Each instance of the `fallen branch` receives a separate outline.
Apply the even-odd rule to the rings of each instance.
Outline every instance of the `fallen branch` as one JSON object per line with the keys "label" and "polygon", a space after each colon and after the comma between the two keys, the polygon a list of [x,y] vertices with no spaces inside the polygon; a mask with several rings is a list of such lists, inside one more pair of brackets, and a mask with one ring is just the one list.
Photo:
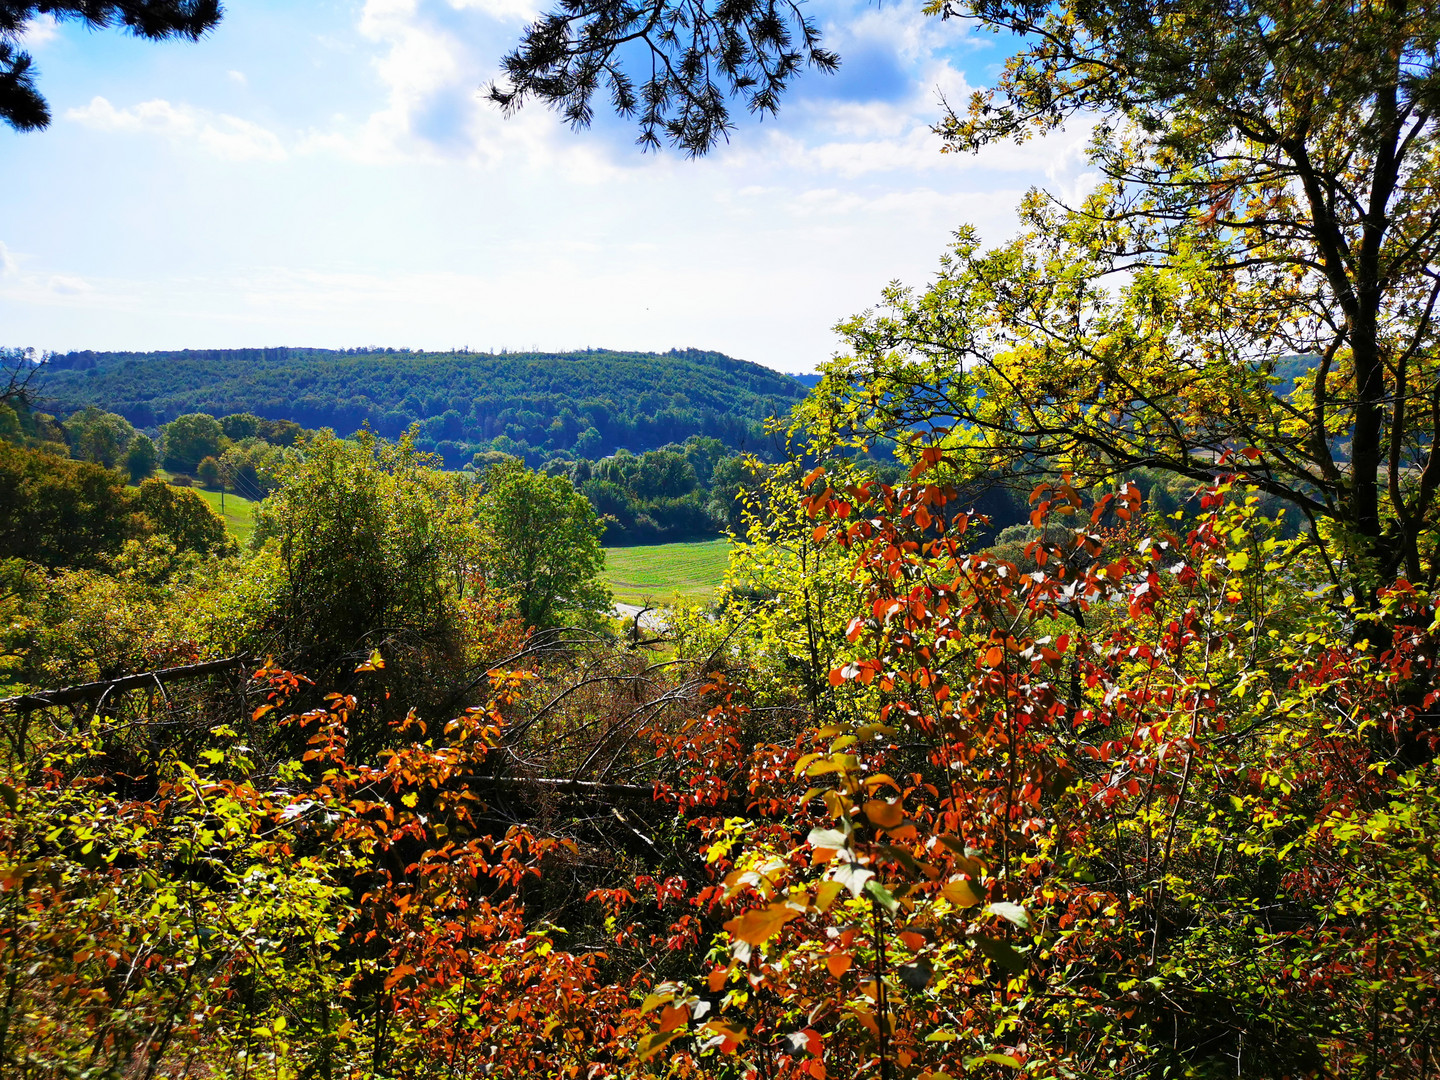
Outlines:
{"label": "fallen branch", "polygon": [[150,671],[111,679],[13,697],[0,700],[0,708],[12,708],[23,710],[61,706],[80,701],[98,700],[116,690],[120,691],[147,686],[159,686],[166,682],[179,681],[243,667],[253,662],[253,658],[246,656],[235,656],[223,659]]}

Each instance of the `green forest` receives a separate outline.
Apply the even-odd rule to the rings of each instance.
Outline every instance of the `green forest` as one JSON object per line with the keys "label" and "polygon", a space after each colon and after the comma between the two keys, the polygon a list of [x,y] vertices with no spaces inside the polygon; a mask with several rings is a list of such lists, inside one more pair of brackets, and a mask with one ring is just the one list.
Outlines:
{"label": "green forest", "polygon": [[[53,455],[120,469],[134,484],[162,474],[174,486],[197,486],[202,496],[228,493],[256,502],[275,490],[284,463],[303,457],[305,444],[317,433],[288,420],[268,420],[246,412],[217,417],[202,413],[185,413],[164,424],[139,431],[123,416],[90,404],[61,419],[37,406],[55,404],[45,392],[52,374],[50,363],[34,364],[21,349],[0,350],[26,387],[20,410],[0,403],[0,435]],[[745,501],[780,454],[743,454],[714,437],[692,434],[683,441],[635,454],[626,449],[596,460],[556,451],[539,467],[546,475],[563,477],[585,496],[601,520],[606,544],[644,544],[689,540],[743,532]],[[497,464],[524,462],[525,457],[490,448],[472,454],[456,471],[463,480],[478,481]],[[412,424],[403,437],[441,469],[448,463],[422,434],[423,425]],[[995,488],[986,496],[1006,523],[1024,518],[1023,508]],[[877,476],[894,477],[902,470],[887,450],[866,459]],[[778,426],[766,442],[771,448],[785,444]]]}
{"label": "green forest", "polygon": [[428,352],[389,348],[339,350],[274,348],[140,353],[71,352],[48,356],[44,390],[50,411],[64,415],[90,405],[117,413],[139,428],[157,427],[186,414],[249,414],[347,434],[364,426],[391,439],[420,422],[416,446],[439,455],[451,468],[461,468],[476,452],[495,450],[524,458],[533,466],[555,457],[602,458],[622,448],[637,454],[697,435],[718,439],[733,451],[764,449],[764,420],[785,414],[806,393],[803,384],[770,368],[695,349],[652,354],[595,349],[563,354]]}
{"label": "green forest", "polygon": [[[0,1076],[32,1080],[538,1078],[585,1080],[1419,1080],[1440,1075],[1440,87],[1440,9],[1426,4],[959,0],[926,13],[1000,35],[1010,58],[971,99],[941,102],[935,133],[946,151],[967,155],[1090,120],[1091,187],[1078,198],[1032,189],[1005,239],[960,227],[924,282],[894,282],[836,328],[840,346],[811,389],[713,355],[524,357],[374,353],[5,354],[0,381]],[[576,0],[525,26],[488,95],[501,106],[550,105],[579,128],[607,101],[649,147],[724,154],[736,107],[772,115],[798,71],[841,62],[803,10],[755,3]],[[622,622],[604,578],[605,542],[715,534],[732,538],[715,596]],[[0,114],[20,129],[46,116],[28,67],[1,51]],[[136,32],[193,38],[220,24],[219,6],[154,5]],[[196,488],[235,486],[244,468],[257,505],[243,546]]]}

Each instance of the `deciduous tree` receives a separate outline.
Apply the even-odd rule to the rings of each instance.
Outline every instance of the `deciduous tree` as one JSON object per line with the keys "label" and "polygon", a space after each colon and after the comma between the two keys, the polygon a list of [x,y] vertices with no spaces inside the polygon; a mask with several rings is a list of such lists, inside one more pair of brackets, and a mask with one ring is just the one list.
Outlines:
{"label": "deciduous tree", "polygon": [[513,596],[526,625],[543,628],[567,621],[592,623],[608,616],[611,601],[608,590],[597,577],[605,561],[599,540],[604,528],[590,504],[573,486],[567,477],[548,476],[508,462],[493,466],[486,475],[479,511],[482,530],[481,567],[488,584]]}
{"label": "deciduous tree", "polygon": [[204,458],[217,456],[221,451],[222,429],[220,423],[214,417],[202,413],[184,414],[163,427],[164,460],[166,468],[178,471],[192,472]]}
{"label": "deciduous tree", "polygon": [[153,474],[158,464],[158,452],[153,441],[143,433],[137,433],[130,443],[125,456],[125,468],[133,484],[137,483]]}

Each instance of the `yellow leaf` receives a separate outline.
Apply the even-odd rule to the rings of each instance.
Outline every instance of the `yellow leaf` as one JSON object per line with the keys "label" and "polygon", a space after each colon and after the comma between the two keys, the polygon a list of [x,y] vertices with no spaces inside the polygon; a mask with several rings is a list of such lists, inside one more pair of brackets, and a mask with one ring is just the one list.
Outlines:
{"label": "yellow leaf", "polygon": [[842,883],[838,881],[827,879],[819,884],[816,891],[815,906],[819,911],[824,912],[828,910],[844,887]]}
{"label": "yellow leaf", "polygon": [[657,1032],[639,1039],[639,1053],[641,1061],[648,1061],[673,1041],[685,1033],[676,1029],[668,1032]]}
{"label": "yellow leaf", "polygon": [[719,1019],[711,1021],[704,1025],[704,1030],[723,1036],[729,1042],[738,1045],[748,1040],[748,1031],[743,1027],[737,1027]]}
{"label": "yellow leaf", "polygon": [[980,904],[982,900],[971,883],[963,878],[954,878],[946,883],[942,888],[942,894],[945,898],[958,907],[972,907]]}

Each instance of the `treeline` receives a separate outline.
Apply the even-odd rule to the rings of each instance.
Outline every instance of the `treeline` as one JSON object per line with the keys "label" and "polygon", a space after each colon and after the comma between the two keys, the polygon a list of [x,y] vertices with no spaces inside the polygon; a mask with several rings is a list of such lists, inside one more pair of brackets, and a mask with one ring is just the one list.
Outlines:
{"label": "treeline", "polygon": [[256,501],[274,489],[276,473],[288,449],[307,431],[291,421],[268,421],[250,414],[235,414],[218,419],[204,414],[188,414],[148,433],[136,430],[125,418],[90,405],[63,420],[21,404],[19,409],[0,402],[0,441],[41,450],[51,458],[59,457],[100,466],[139,484],[154,475],[161,466],[170,473],[169,483],[184,487],[197,482],[211,489],[230,491]]}
{"label": "treeline", "polygon": [[[772,455],[743,453],[712,436],[696,435],[636,454],[624,449],[596,459],[559,451],[538,467],[547,475],[566,478],[589,502],[602,523],[604,543],[614,545],[661,543],[745,533],[747,508],[773,464]],[[91,405],[60,421],[38,410],[0,412],[0,437],[42,444],[51,452],[109,467],[122,467],[137,484],[163,466],[173,483],[228,491],[258,501],[274,490],[279,469],[298,438],[315,434],[291,420],[268,420],[247,412],[215,417],[202,413],[185,414],[151,430],[153,437],[137,430],[122,416]],[[984,471],[964,486],[963,494],[977,518],[977,528],[1007,557],[1024,563],[1024,548],[1038,534],[1030,524],[1025,477],[1004,468]],[[1173,514],[1188,496],[1187,486],[1141,468],[1129,474],[1153,507]],[[894,457],[894,440],[878,439],[862,462],[867,473],[882,482],[896,482],[904,472]],[[480,476],[496,464],[525,460],[519,455],[492,448],[474,453],[458,470]],[[428,444],[421,426],[413,426],[408,438],[422,453]],[[1287,535],[1294,535],[1299,522],[1286,522]],[[1263,506],[1274,509],[1274,499],[1266,498]]]}
{"label": "treeline", "polygon": [[657,354],[594,349],[568,353],[432,353],[390,349],[333,350],[278,348],[137,353],[84,351],[46,356],[44,387],[48,409],[63,415],[91,405],[114,411],[139,428],[154,428],[193,412],[217,416],[241,413],[349,434],[363,426],[392,439],[419,422],[416,447],[439,455],[450,468],[460,468],[478,452],[498,450],[537,466],[559,456],[598,459],[624,448],[637,454],[697,435],[718,439],[729,448],[755,450],[764,445],[764,420],[787,414],[807,388],[789,375],[713,352],[689,349]]}
{"label": "treeline", "polygon": [[[691,435],[687,440],[636,455],[624,450],[598,460],[551,461],[544,468],[548,474],[564,476],[586,497],[605,526],[604,540],[609,544],[658,543],[714,536],[726,531],[744,533],[742,496],[755,485],[761,465],[756,459],[729,451],[718,438]],[[482,468],[487,455],[477,455],[477,465]]]}

